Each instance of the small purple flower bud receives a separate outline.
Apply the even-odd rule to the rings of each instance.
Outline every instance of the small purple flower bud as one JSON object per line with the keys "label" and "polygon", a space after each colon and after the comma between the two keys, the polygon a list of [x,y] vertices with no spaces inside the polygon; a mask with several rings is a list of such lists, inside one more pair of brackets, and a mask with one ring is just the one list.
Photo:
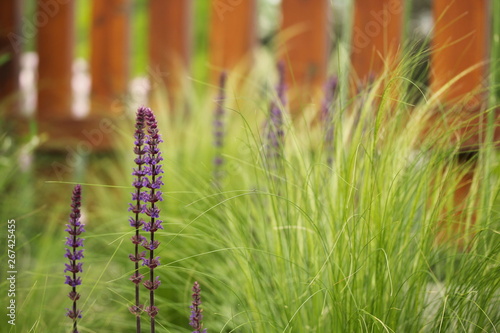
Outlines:
{"label": "small purple flower bud", "polygon": [[159,313],[159,309],[155,306],[147,306],[146,309],[146,311],[151,318],[153,318]]}
{"label": "small purple flower bud", "polygon": [[140,275],[134,275],[130,276],[129,280],[133,282],[135,284],[140,284],[142,281],[144,277],[142,274],[138,274]]}
{"label": "small purple flower bud", "polygon": [[83,240],[85,239],[77,238],[73,236],[74,237],[66,237],[67,242],[66,240],[65,246],[66,245],[74,248],[79,247],[83,247]]}
{"label": "small purple flower bud", "polygon": [[82,311],[78,310],[76,312],[72,311],[74,310],[66,309],[67,310],[66,314],[70,319],[75,320],[78,318],[82,318]]}
{"label": "small purple flower bud", "polygon": [[130,211],[134,213],[135,214],[137,214],[145,212],[146,208],[146,205],[138,204],[140,205],[134,205],[130,203],[129,202],[129,207],[128,211]]}
{"label": "small purple flower bud", "polygon": [[131,237],[131,240],[133,244],[137,244],[138,245],[145,241],[147,239],[144,236],[140,235],[135,235]]}
{"label": "small purple flower bud", "polygon": [[157,207],[150,207],[148,208],[147,208],[146,212],[145,212],[147,216],[154,218],[159,218],[160,209]]}
{"label": "small purple flower bud", "polygon": [[159,220],[155,220],[153,223],[149,222],[145,222],[143,230],[149,232],[155,232],[159,229],[164,229],[162,225],[162,222],[164,221]]}
{"label": "small purple flower bud", "polygon": [[68,295],[68,296],[71,300],[75,302],[80,299],[80,294],[74,291],[71,291]]}
{"label": "small purple flower bud", "polygon": [[144,281],[143,284],[148,290],[156,290],[159,286],[161,283],[160,279],[159,281],[159,277],[158,275],[154,281],[148,280]]}
{"label": "small purple flower bud", "polygon": [[74,273],[83,272],[82,267],[83,263],[72,264],[74,263],[68,264],[66,263],[65,265],[66,267],[64,271],[65,272],[69,272]]}
{"label": "small purple flower bud", "polygon": [[145,252],[142,252],[136,255],[132,254],[129,254],[129,259],[133,262],[139,262],[143,260],[145,255]]}
{"label": "small purple flower bud", "polygon": [[75,286],[81,285],[81,279],[82,278],[78,277],[75,279],[74,279],[69,276],[65,276],[66,280],[65,279],[65,284],[67,284],[72,287],[77,287]]}
{"label": "small purple flower bud", "polygon": [[143,310],[143,305],[134,305],[130,307],[129,308],[130,312],[136,316],[139,317]]}
{"label": "small purple flower bud", "polygon": [[152,260],[148,258],[144,258],[143,260],[143,264],[141,265],[149,267],[150,269],[154,269],[160,265],[160,257],[157,257],[153,259]]}
{"label": "small purple flower bud", "polygon": [[160,243],[159,241],[155,240],[151,242],[144,241],[142,244],[143,247],[148,250],[153,250],[157,249]]}
{"label": "small purple flower bud", "polygon": [[72,252],[68,249],[66,249],[66,253],[64,256],[70,260],[74,261],[76,260],[80,260],[84,257],[83,252],[83,250],[79,250],[74,252]]}

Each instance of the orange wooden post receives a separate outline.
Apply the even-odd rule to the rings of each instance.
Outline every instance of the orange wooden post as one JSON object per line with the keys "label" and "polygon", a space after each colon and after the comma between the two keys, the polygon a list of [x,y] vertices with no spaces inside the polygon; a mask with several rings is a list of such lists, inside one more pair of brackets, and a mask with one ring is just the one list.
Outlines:
{"label": "orange wooden post", "polygon": [[92,85],[91,92],[91,109],[90,118],[96,120],[100,117],[105,116],[115,116],[123,112],[120,107],[123,103],[118,103],[123,97],[127,91],[127,85],[129,77],[130,54],[129,39],[129,35],[130,0],[110,0],[106,1],[94,0],[92,4],[91,49],[90,65]]}
{"label": "orange wooden post", "polygon": [[400,49],[403,29],[404,0],[356,0],[354,4],[354,18],[352,36],[351,52],[352,72],[352,87],[355,88],[360,85],[364,85],[371,76],[376,76],[380,74],[387,68],[391,68],[397,56]]}
{"label": "orange wooden post", "polygon": [[5,0],[0,3],[0,112],[4,107],[7,112],[12,115],[16,114],[18,110],[19,92],[19,57],[22,51],[21,44],[23,39],[20,33],[20,13],[21,15],[20,1],[14,0]]}
{"label": "orange wooden post", "polygon": [[322,88],[326,78],[329,49],[330,49],[329,34],[331,26],[331,17],[332,9],[328,0],[282,0],[282,13],[283,17],[280,35],[280,44],[278,49],[279,57],[285,64],[285,77],[289,99],[289,104],[292,115],[298,115],[318,90]]}
{"label": "orange wooden post", "polygon": [[171,107],[175,107],[176,102],[181,102],[183,90],[186,86],[187,82],[187,73],[190,63],[191,44],[192,8],[192,0],[149,0],[149,12],[150,28],[149,35],[149,65],[148,72],[151,82],[153,92],[162,90],[156,88],[166,88]]}
{"label": "orange wooden post", "polygon": [[[470,1],[464,0],[433,0],[433,13],[435,25],[432,44],[431,63],[431,90],[437,97],[443,108],[444,112],[437,112],[430,121],[435,127],[442,130],[449,138],[450,149],[454,149],[457,144],[463,153],[459,156],[465,156],[460,163],[467,161],[474,157],[477,150],[486,133],[487,116],[481,114],[485,109],[487,98],[487,63],[489,50],[488,42],[489,20],[490,16],[488,11],[489,1],[485,0]],[[451,229],[455,231],[454,236],[465,233],[465,239],[471,239],[471,230],[465,230],[465,204],[470,195],[472,179],[475,175],[476,163],[473,159],[473,168],[460,180],[454,195],[453,204],[456,208],[454,216],[454,223]],[[456,240],[459,246],[466,249],[468,244],[464,244],[464,235],[459,235]],[[440,242],[448,241],[451,237],[442,232],[437,236]],[[476,214],[472,212],[471,223],[475,224]]]}
{"label": "orange wooden post", "polygon": [[468,109],[474,109],[484,102],[487,93],[485,85],[488,54],[488,39],[489,15],[487,10],[489,1],[485,0],[468,1],[464,0],[433,0],[433,13],[435,25],[432,47],[431,60],[431,88],[433,92],[437,92],[460,75],[463,75],[444,92],[440,98],[443,103],[463,102],[466,97]]}
{"label": "orange wooden post", "polygon": [[226,70],[230,71],[236,68],[241,69],[243,72],[248,69],[252,61],[253,51],[256,44],[256,0],[211,0],[211,6],[209,46],[211,71],[210,77],[213,84],[217,85],[221,72]]}
{"label": "orange wooden post", "polygon": [[[489,1],[485,0],[470,1],[462,0],[449,1],[443,0],[435,0],[433,5],[435,25],[432,47],[431,60],[431,91],[437,95],[437,99],[445,108],[446,112],[438,114],[435,118],[442,122],[440,126],[446,132],[453,131],[454,135],[450,140],[452,144],[459,144],[462,150],[476,150],[481,140],[485,138],[487,118],[482,112],[486,106],[488,90],[487,84],[488,74],[489,45],[488,41],[490,16],[488,11]],[[500,137],[500,128],[496,127],[495,135],[496,139]],[[496,123],[500,122],[497,114]]]}
{"label": "orange wooden post", "polygon": [[40,20],[37,24],[38,29],[37,48],[39,57],[38,72],[38,94],[37,117],[39,121],[39,128],[41,132],[49,134],[48,146],[61,144],[71,135],[73,122],[72,117],[72,88],[71,83],[74,46],[74,1],[70,0],[62,4],[58,2],[43,0],[38,0],[36,17]]}

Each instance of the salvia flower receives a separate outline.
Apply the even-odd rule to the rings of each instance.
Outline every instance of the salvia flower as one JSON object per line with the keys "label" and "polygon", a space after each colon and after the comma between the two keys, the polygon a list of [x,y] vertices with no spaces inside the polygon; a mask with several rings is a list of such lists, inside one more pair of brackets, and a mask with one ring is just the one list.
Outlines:
{"label": "salvia flower", "polygon": [[266,123],[266,143],[267,147],[265,155],[267,166],[272,169],[276,169],[283,154],[284,142],[284,123],[283,110],[286,104],[285,91],[286,89],[285,84],[284,63],[280,61],[277,66],[279,80],[276,89],[277,98],[273,99],[270,106],[269,117]]}
{"label": "salvia flower", "polygon": [[338,78],[334,76],[330,77],[325,85],[325,90],[321,108],[321,120],[323,125],[324,137],[324,145],[327,157],[327,163],[330,167],[333,162],[333,141],[334,137],[333,114],[333,103],[335,98],[338,82]]}
{"label": "salvia flower", "polygon": [[155,256],[154,252],[160,244],[155,238],[155,232],[160,229],[163,229],[162,222],[159,218],[160,216],[160,210],[156,203],[163,200],[160,186],[164,185],[161,174],[163,173],[162,166],[163,157],[159,148],[159,144],[163,141],[159,132],[156,119],[154,113],[148,108],[145,113],[147,128],[146,142],[145,152],[146,150],[144,170],[146,175],[143,182],[143,186],[149,189],[144,197],[148,207],[144,212],[148,217],[143,226],[143,230],[149,233],[149,240],[144,240],[141,244],[149,252],[149,256],[146,255],[143,261],[143,266],[149,267],[149,280],[144,281],[143,284],[150,292],[150,301],[146,311],[151,318],[151,332],[155,332],[155,318],[159,311],[155,304],[154,292],[161,283],[158,276],[155,278],[154,273],[154,269],[160,265],[160,258]]}
{"label": "salvia flower", "polygon": [[227,72],[222,72],[219,79],[219,90],[218,95],[216,99],[216,107],[214,112],[213,129],[214,142],[214,146],[216,150],[215,156],[213,160],[214,168],[214,182],[216,186],[220,185],[220,182],[223,175],[222,165],[224,164],[224,160],[222,156],[222,151],[224,144],[224,114],[225,116],[224,107],[224,103],[226,98],[225,93],[225,89],[227,78]]}
{"label": "salvia flower", "polygon": [[71,273],[65,276],[65,284],[68,284],[72,288],[68,296],[72,300],[73,304],[71,309],[67,309],[66,316],[73,320],[72,332],[77,333],[77,319],[82,317],[82,313],[81,310],[77,309],[77,301],[80,297],[80,295],[75,288],[82,283],[81,277],[77,276],[77,274],[83,272],[83,263],[79,262],[83,257],[83,249],[76,250],[80,247],[83,247],[83,239],[78,237],[85,231],[83,225],[80,221],[81,213],[80,209],[81,205],[81,185],[76,185],[73,190],[72,197],[71,210],[69,222],[65,231],[71,236],[66,237],[66,247],[67,245],[65,256],[69,261],[69,263],[65,263],[64,273]]}
{"label": "salvia flower", "polygon": [[129,279],[135,286],[135,304],[128,309],[136,316],[136,327],[137,333],[141,331],[140,315],[144,306],[140,302],[140,284],[144,276],[139,271],[140,263],[145,256],[145,252],[139,252],[139,247],[146,238],[140,234],[140,228],[144,225],[144,221],[139,215],[145,212],[147,208],[144,198],[148,192],[143,191],[144,183],[144,177],[146,173],[144,166],[146,162],[147,147],[145,143],[146,137],[146,118],[147,108],[141,106],[136,113],[136,117],[134,137],[134,146],[133,150],[136,157],[134,160],[136,166],[131,174],[135,177],[132,184],[135,189],[132,193],[132,203],[129,203],[129,211],[134,215],[128,219],[131,226],[136,230],[130,241],[134,244],[134,254],[129,254],[129,258],[134,264],[134,273]]}
{"label": "salvia flower", "polygon": [[205,333],[208,331],[205,329],[203,329],[202,318],[203,320],[202,309],[200,308],[201,302],[201,289],[199,283],[195,282],[192,289],[193,292],[192,297],[192,304],[190,307],[191,311],[190,320],[190,324],[194,329],[193,333]]}

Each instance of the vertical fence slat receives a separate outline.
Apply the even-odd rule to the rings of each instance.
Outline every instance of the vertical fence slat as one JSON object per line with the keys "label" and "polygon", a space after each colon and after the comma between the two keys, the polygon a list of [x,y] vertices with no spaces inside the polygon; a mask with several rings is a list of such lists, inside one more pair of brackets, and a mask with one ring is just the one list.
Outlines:
{"label": "vertical fence slat", "polygon": [[[472,2],[463,0],[450,2],[443,0],[435,0],[433,5],[435,26],[432,44],[431,63],[431,90],[444,107],[445,113],[435,115],[436,120],[443,122],[441,126],[445,131],[453,131],[454,135],[451,139],[451,144],[460,143],[460,150],[476,150],[478,145],[485,138],[487,118],[482,112],[486,109],[488,89],[487,63],[489,58],[489,39],[490,16],[488,10],[490,1],[484,0],[479,0]],[[495,138],[500,137],[499,126],[495,130]],[[500,120],[496,114],[496,123]]]}
{"label": "vertical fence slat", "polygon": [[158,90],[155,88],[165,88],[168,95],[171,107],[175,105],[176,101],[180,101],[182,90],[186,85],[186,73],[190,64],[192,12],[192,0],[186,0],[182,1],[174,0],[150,0],[149,5],[149,17],[150,23],[149,30],[149,67],[147,70],[151,80],[153,91]]}
{"label": "vertical fence slat", "polygon": [[[486,62],[488,58],[488,29],[489,25],[488,0],[482,0],[471,1],[461,0],[449,1],[445,0],[433,0],[434,33],[432,42],[431,65],[431,91],[438,96],[439,101],[444,107],[444,112],[436,112],[431,122],[448,135],[453,134],[449,149],[455,149],[455,144],[459,145],[461,151],[475,151],[486,133],[485,128],[487,117],[480,114],[484,109],[487,95],[486,82]],[[474,225],[476,218],[476,212],[471,213],[470,222],[466,221],[464,208],[470,197],[472,180],[476,174],[477,163],[473,162],[473,166],[469,172],[460,178],[453,198],[453,202],[456,212],[453,226],[453,237],[459,235],[456,240],[459,246],[464,247],[468,246],[464,242],[472,237],[471,232],[473,228],[468,223]],[[440,242],[447,241],[450,237],[450,233],[442,232],[443,236],[437,238]],[[470,163],[470,157],[475,155],[467,153],[464,159]],[[465,232],[464,237],[459,236]]]}
{"label": "vertical fence slat", "polygon": [[209,49],[210,55],[210,62],[212,69],[210,76],[211,82],[215,84],[218,82],[221,71],[234,69],[237,66],[243,70],[247,69],[252,60],[252,52],[256,44],[256,0],[211,0]]}
{"label": "vertical fence slat", "polygon": [[0,101],[9,115],[13,115],[18,111],[19,91],[19,57],[22,51],[22,42],[23,38],[20,31],[20,15],[21,10],[20,1],[16,0],[3,0],[0,4]]}
{"label": "vertical fence slat", "polygon": [[290,108],[292,115],[298,114],[318,89],[321,89],[326,77],[330,41],[329,36],[332,9],[328,0],[282,0],[282,13],[283,17],[280,36],[279,58],[284,61],[286,69],[286,80],[289,92]]}
{"label": "vertical fence slat", "polygon": [[63,150],[73,142],[77,141],[76,137],[79,133],[77,128],[78,123],[74,121],[72,113],[72,70],[74,50],[74,26],[75,22],[74,15],[75,2],[71,0],[60,4],[56,1],[44,0],[38,0],[34,18],[35,25],[38,29],[37,40],[37,48],[39,60],[38,65],[38,94],[36,115],[39,132],[49,136],[41,148],[49,150]]}
{"label": "vertical fence slat", "polygon": [[38,33],[37,46],[39,58],[38,73],[38,96],[37,115],[39,119],[66,119],[71,118],[72,96],[71,80],[72,78],[72,68],[74,49],[74,1],[71,0],[66,3],[60,5],[56,2],[58,9],[49,10],[51,4],[56,3],[52,1],[38,0],[37,12],[35,16],[37,20]]}
{"label": "vertical fence slat", "polygon": [[370,76],[380,74],[387,66],[390,68],[400,48],[403,30],[404,0],[356,0],[354,4],[354,15],[351,50],[352,74],[354,87],[365,83]]}
{"label": "vertical fence slat", "polygon": [[435,25],[433,40],[433,51],[431,55],[431,88],[435,93],[448,84],[459,75],[464,75],[445,91],[441,98],[442,102],[456,102],[465,97],[469,99],[469,108],[475,108],[484,101],[485,95],[486,63],[488,52],[487,32],[489,17],[487,10],[487,0],[478,0],[474,1],[458,0],[453,1],[443,0],[433,0],[433,13]]}
{"label": "vertical fence slat", "polygon": [[113,103],[122,99],[127,90],[127,85],[129,77],[130,52],[129,43],[130,36],[129,31],[130,0],[110,0],[104,1],[98,0],[94,0],[92,4],[91,49],[90,65],[91,75],[91,117],[108,114],[111,111],[118,114],[122,110],[116,105],[122,105],[122,103]]}

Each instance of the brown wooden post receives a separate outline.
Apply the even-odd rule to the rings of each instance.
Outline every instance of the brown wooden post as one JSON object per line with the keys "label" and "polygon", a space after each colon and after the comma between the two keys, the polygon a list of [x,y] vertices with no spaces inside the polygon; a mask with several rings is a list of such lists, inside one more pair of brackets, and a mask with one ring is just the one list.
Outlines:
{"label": "brown wooden post", "polygon": [[120,114],[124,111],[119,107],[124,104],[119,102],[126,95],[129,76],[130,54],[129,40],[130,36],[129,32],[130,0],[94,0],[92,4],[91,47],[90,67],[91,73],[91,109],[90,118],[96,120],[100,117],[107,116],[115,116]]}
{"label": "brown wooden post", "polygon": [[318,91],[323,87],[327,73],[328,56],[330,47],[329,33],[331,29],[331,19],[332,9],[328,0],[282,0],[282,24],[280,30],[280,44],[278,50],[279,58],[285,63],[285,79],[287,87],[290,111],[294,117],[300,114],[303,108]]}
{"label": "brown wooden post", "polygon": [[20,28],[21,6],[22,1],[14,0],[5,0],[0,3],[0,111],[6,110],[9,115],[16,115],[19,110],[19,57],[22,51],[22,43],[24,39],[21,34]]}
{"label": "brown wooden post", "polygon": [[230,71],[236,68],[244,71],[248,69],[252,61],[253,51],[256,44],[256,0],[211,0],[209,48],[210,55],[209,56],[211,69],[210,80],[216,86],[222,71]]}
{"label": "brown wooden post", "polygon": [[387,68],[391,68],[400,50],[403,28],[404,0],[355,0],[354,5],[354,15],[351,50],[352,74],[352,86],[354,89],[358,86],[366,84],[370,77],[379,75]]}
{"label": "brown wooden post", "polygon": [[63,2],[44,0],[38,0],[35,24],[38,29],[37,48],[39,57],[38,72],[38,94],[37,115],[40,131],[49,135],[48,147],[67,143],[66,139],[70,138],[72,134],[74,123],[72,119],[72,87],[71,83],[74,46],[74,0]]}
{"label": "brown wooden post", "polygon": [[166,88],[171,108],[175,108],[176,102],[180,102],[182,98],[183,89],[186,88],[187,80],[187,72],[190,64],[192,15],[192,0],[149,0],[149,19],[150,23],[149,30],[149,68],[147,69],[151,82],[153,93]]}

